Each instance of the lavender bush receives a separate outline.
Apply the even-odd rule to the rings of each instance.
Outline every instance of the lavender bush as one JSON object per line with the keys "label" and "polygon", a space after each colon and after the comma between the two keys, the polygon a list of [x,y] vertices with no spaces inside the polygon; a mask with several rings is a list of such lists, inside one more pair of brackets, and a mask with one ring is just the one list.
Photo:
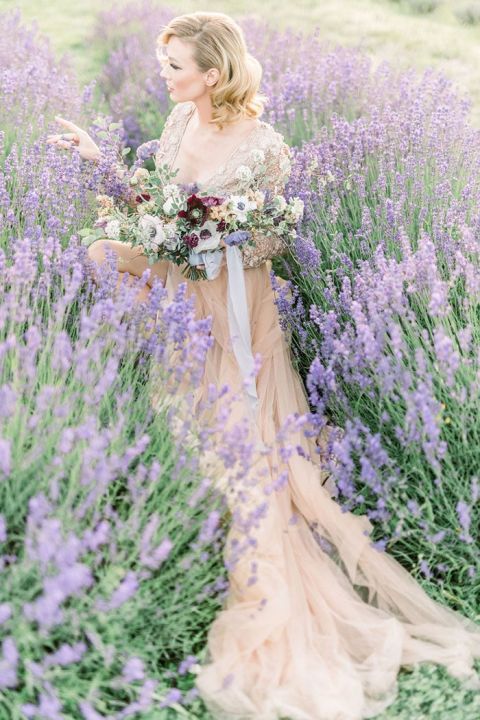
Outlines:
{"label": "lavender bush", "polygon": [[104,10],[98,14],[92,40],[95,47],[102,48],[105,60],[99,79],[98,86],[113,118],[122,121],[124,129],[124,140],[127,146],[135,149],[144,142],[160,136],[163,125],[163,120],[169,108],[169,98],[164,79],[160,77],[160,69],[155,53],[155,42],[162,25],[166,25],[176,13],[149,0],[142,0],[142,2],[132,5]]}
{"label": "lavender bush", "polygon": [[284,324],[291,329],[298,362],[316,412],[345,429],[345,436],[332,447],[339,462],[333,468],[341,501],[350,509],[357,508],[375,521],[378,547],[394,553],[415,573],[419,570],[433,593],[472,614],[478,613],[478,482],[477,425],[473,419],[478,411],[478,301],[479,135],[468,124],[468,104],[456,96],[447,80],[428,71],[418,80],[411,72],[398,76],[384,65],[362,89],[368,111],[353,121],[332,113],[331,123],[315,141],[309,140],[299,149],[287,192],[303,197],[307,210],[299,241],[285,270],[295,286],[277,291]]}
{"label": "lavender bush", "polygon": [[[148,302],[136,306],[134,299],[148,277],[117,287],[118,276],[111,252],[94,285],[91,264],[76,232],[94,212],[94,194],[105,187],[113,195],[124,192],[123,180],[104,170],[121,153],[121,128],[102,115],[95,118],[85,90],[79,100],[73,77],[57,70],[46,42],[38,45],[34,32],[21,26],[18,13],[0,15],[3,60],[7,64],[1,84],[0,205],[0,587],[0,707],[7,717],[56,718],[121,718],[153,712],[161,719],[173,712],[193,717],[197,704],[192,668],[205,650],[206,632],[222,601],[227,585],[222,555],[225,521],[231,513],[215,482],[243,478],[256,459],[252,447],[226,427],[233,398],[223,387],[220,418],[212,412],[218,390],[211,388],[202,409],[212,417],[209,427],[195,426],[190,406],[200,382],[205,354],[211,343],[210,320],[196,320],[193,300],[186,298],[184,285],[171,302],[159,282],[150,292]],[[105,159],[99,167],[80,162],[78,156],[58,153],[45,140],[54,127],[51,119],[57,113],[82,117],[102,147]],[[20,71],[27,61],[36,65],[36,83]],[[256,517],[244,517],[246,539]],[[24,108],[35,108],[35,120]]]}
{"label": "lavender bush", "polygon": [[[228,429],[229,389],[212,389],[203,407],[211,422],[198,426],[192,420],[191,404],[209,342],[209,321],[198,321],[182,290],[171,304],[157,283],[145,304],[136,307],[133,298],[147,278],[119,289],[112,255],[93,287],[87,256],[77,232],[92,220],[95,194],[101,189],[115,196],[125,192],[125,179],[106,171],[128,146],[158,138],[168,108],[154,53],[154,38],[171,11],[144,3],[110,11],[97,26],[95,52],[103,53],[107,63],[99,84],[110,104],[99,110],[93,84],[81,90],[65,61],[60,72],[47,42],[22,26],[19,13],[0,16],[0,433],[0,684],[0,706],[10,717],[207,718],[194,687],[195,664],[202,659],[207,631],[228,588],[221,553],[230,513],[216,482],[240,485],[256,460],[242,427]],[[442,76],[395,72],[385,64],[373,72],[368,59],[355,51],[323,47],[319,30],[307,38],[251,20],[242,20],[249,47],[264,65],[263,91],[272,99],[264,115],[294,147],[295,165],[287,191],[305,199],[307,212],[298,243],[287,262],[274,265],[290,282],[282,286],[272,277],[284,327],[292,337],[298,365],[310,393],[313,429],[329,420],[344,430],[334,442],[330,468],[336,478],[339,503],[355,512],[367,512],[375,524],[375,545],[392,553],[421,580],[431,594],[474,618],[478,615],[478,409],[478,136],[468,125],[469,106]],[[454,717],[460,706],[463,720],[478,718],[478,701],[428,664],[401,678],[399,699],[381,718],[425,716],[427,702]],[[94,136],[106,158],[98,168],[44,145],[56,113],[71,118]],[[261,505],[243,516],[241,505],[233,513],[247,535],[262,514]],[[218,391],[223,396],[219,416],[209,413]]]}
{"label": "lavender bush", "polygon": [[[222,503],[205,482],[199,494],[199,457],[184,443],[188,427],[182,425],[183,439],[171,433],[167,412],[152,412],[146,362],[165,363],[169,342],[159,342],[161,337],[174,339],[179,355],[174,377],[162,379],[171,392],[181,373],[193,384],[198,381],[201,358],[209,344],[204,322],[192,319],[193,308],[180,293],[173,303],[165,306],[162,287],[152,290],[150,304],[127,321],[134,289],[128,288],[114,303],[104,287],[105,297],[89,303],[80,251],[55,249],[50,239],[42,249],[51,253],[48,268],[39,268],[29,243],[19,240],[12,264],[7,267],[2,253],[2,327],[0,346],[1,442],[0,455],[1,551],[2,588],[0,598],[3,650],[0,678],[3,705],[14,715],[22,711],[25,717],[65,716],[94,717],[94,708],[122,717],[181,699],[179,688],[172,696],[167,668],[174,678],[203,631],[202,597],[208,599],[215,583],[215,607],[224,585],[219,561]],[[198,614],[185,613],[183,602],[187,592],[197,604]],[[49,291],[51,315],[43,317],[46,287]],[[155,334],[145,334],[145,324],[156,319]],[[84,310],[71,312],[76,304]]]}

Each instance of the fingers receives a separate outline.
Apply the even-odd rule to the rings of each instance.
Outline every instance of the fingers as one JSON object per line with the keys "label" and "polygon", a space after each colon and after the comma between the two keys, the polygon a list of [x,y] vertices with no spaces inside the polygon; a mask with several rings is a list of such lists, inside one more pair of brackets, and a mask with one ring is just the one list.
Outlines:
{"label": "fingers", "polygon": [[78,148],[80,140],[75,133],[65,133],[61,134],[49,135],[46,142],[55,146],[59,148],[72,151],[74,150],[78,152]]}
{"label": "fingers", "polygon": [[64,133],[62,134],[52,134],[47,136],[47,142],[56,142],[60,140],[64,140],[73,141],[77,145],[80,141],[79,137],[74,133]]}
{"label": "fingers", "polygon": [[58,140],[57,146],[58,146],[65,149],[73,149],[73,146],[71,142],[66,140],[60,140],[59,142]]}
{"label": "fingers", "polygon": [[57,137],[54,139],[47,140],[48,145],[49,144],[54,144],[54,145],[63,149],[77,149],[76,145],[73,140],[68,140]]}
{"label": "fingers", "polygon": [[81,132],[81,129],[72,122],[65,119],[60,116],[55,116],[55,120],[66,128],[73,132]]}

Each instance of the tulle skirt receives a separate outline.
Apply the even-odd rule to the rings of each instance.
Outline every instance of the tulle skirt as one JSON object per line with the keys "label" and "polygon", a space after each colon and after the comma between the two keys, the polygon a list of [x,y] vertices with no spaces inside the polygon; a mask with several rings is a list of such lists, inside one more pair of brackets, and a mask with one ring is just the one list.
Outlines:
{"label": "tulle skirt", "polygon": [[[293,365],[286,337],[280,326],[267,264],[244,271],[253,351],[262,355],[262,364],[256,381],[259,403],[256,423],[252,431],[259,441],[273,446],[273,451],[262,459],[264,472],[252,497],[254,503],[266,497],[269,505],[255,532],[256,544],[239,556],[229,573],[229,592],[208,633],[207,659],[197,674],[196,685],[212,717],[219,720],[278,720],[358,720],[375,716],[395,700],[399,668],[427,661],[440,664],[469,687],[480,688],[480,680],[473,667],[473,658],[480,658],[480,626],[430,598],[408,572],[388,554],[373,547],[369,535],[373,527],[367,517],[343,511],[334,498],[334,489],[318,462],[294,453],[285,458],[275,446],[276,433],[292,413],[309,412],[305,389]],[[226,302],[227,274],[225,266],[216,281],[188,282],[188,294],[195,293],[197,317],[212,317],[213,346],[208,351],[203,386],[198,390],[198,404],[207,395],[209,383],[241,389],[241,376],[230,343]],[[231,560],[234,545],[241,540],[242,530],[233,519],[225,542],[225,561]],[[165,286],[172,295],[184,277],[178,267],[169,263]],[[314,442],[299,429],[288,441],[312,455]],[[280,466],[288,469],[280,489],[265,493],[278,478]],[[250,582],[255,567],[256,582]],[[242,410],[231,421],[239,421]],[[232,517],[236,503],[232,496]]]}

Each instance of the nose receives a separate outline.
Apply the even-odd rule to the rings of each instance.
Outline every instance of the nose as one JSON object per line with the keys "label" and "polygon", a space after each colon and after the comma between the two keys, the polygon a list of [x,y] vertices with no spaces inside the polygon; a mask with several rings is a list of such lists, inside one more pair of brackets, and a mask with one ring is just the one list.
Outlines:
{"label": "nose", "polygon": [[161,77],[168,78],[169,74],[169,69],[170,71],[169,65],[166,58],[161,58],[160,61],[161,70],[160,75]]}

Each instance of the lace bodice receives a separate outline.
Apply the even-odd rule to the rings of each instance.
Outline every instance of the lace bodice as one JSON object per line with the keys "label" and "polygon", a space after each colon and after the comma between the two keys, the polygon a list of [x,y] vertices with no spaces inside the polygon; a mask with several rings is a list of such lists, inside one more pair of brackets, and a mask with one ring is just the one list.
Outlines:
{"label": "lace bodice", "polygon": [[[196,183],[201,192],[234,193],[239,191],[240,183],[236,173],[240,166],[252,167],[252,151],[259,150],[263,151],[265,159],[262,163],[265,169],[261,174],[256,176],[255,184],[259,189],[282,193],[291,171],[291,151],[281,135],[268,122],[260,121],[260,124],[253,128],[241,144],[236,147],[223,165],[219,166],[214,173],[205,181]],[[187,123],[195,108],[195,102],[177,103],[167,118],[160,140],[155,159],[158,164],[167,164],[172,169]],[[244,268],[256,267],[271,258],[284,253],[286,249],[281,238],[273,234],[268,236],[253,230],[252,237],[254,244],[241,246]]]}

